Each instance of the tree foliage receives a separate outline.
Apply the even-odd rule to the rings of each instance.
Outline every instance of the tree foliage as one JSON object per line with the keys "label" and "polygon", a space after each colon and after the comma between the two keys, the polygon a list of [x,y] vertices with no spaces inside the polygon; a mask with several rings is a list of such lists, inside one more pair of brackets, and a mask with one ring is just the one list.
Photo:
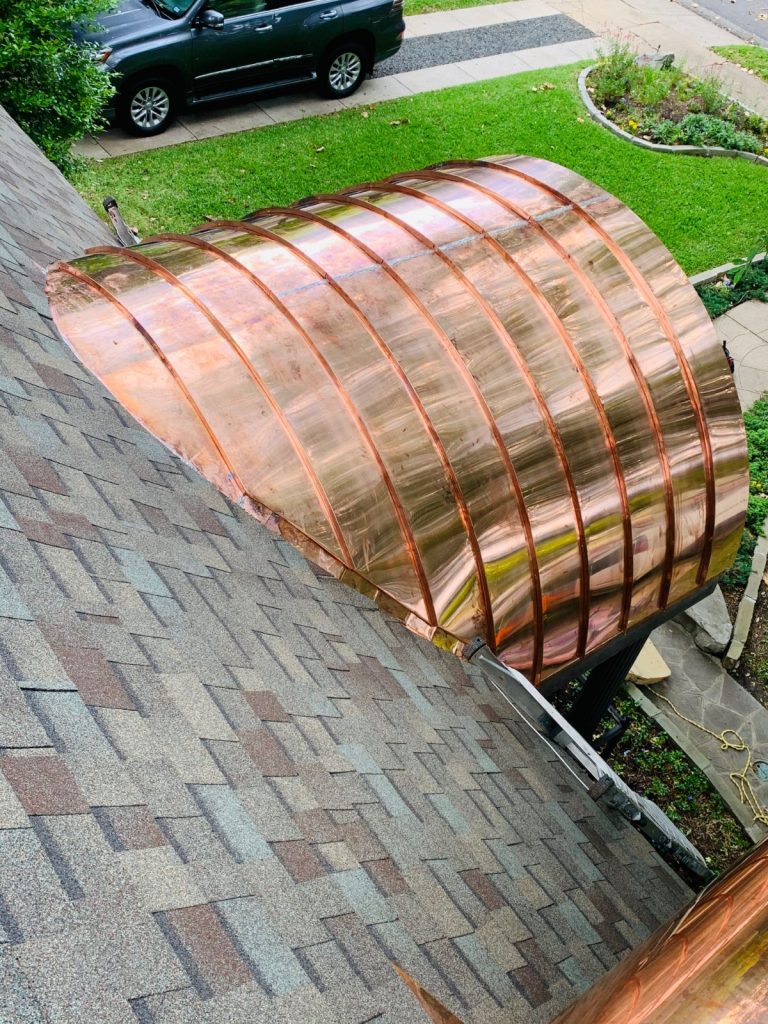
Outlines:
{"label": "tree foliage", "polygon": [[104,66],[96,59],[97,46],[75,39],[72,26],[93,27],[101,14],[114,5],[112,0],[0,0],[0,102],[8,112],[58,166],[66,170],[71,164],[70,148],[73,141],[102,123],[101,110],[114,90]]}

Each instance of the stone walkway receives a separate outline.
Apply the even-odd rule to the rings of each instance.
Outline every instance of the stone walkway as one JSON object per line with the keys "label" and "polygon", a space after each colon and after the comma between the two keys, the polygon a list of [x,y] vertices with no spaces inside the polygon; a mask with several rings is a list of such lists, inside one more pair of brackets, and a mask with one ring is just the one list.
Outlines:
{"label": "stone walkway", "polygon": [[736,364],[735,379],[742,409],[747,410],[756,399],[768,391],[768,305],[758,301],[751,301],[734,308],[716,321],[719,337],[726,341]]}
{"label": "stone walkway", "polygon": [[[496,53],[486,47],[486,56],[471,56],[473,50],[467,46],[467,59],[456,60],[455,46],[443,45],[445,63],[435,63],[435,56],[423,58],[420,68],[370,78],[351,98],[335,101],[319,98],[312,88],[288,91],[252,102],[206,107],[188,111],[166,132],[153,138],[137,139],[118,127],[86,139],[74,147],[79,155],[101,159],[208,138],[417,94],[536,69],[565,65],[593,57],[599,43],[586,28],[572,24],[555,5],[538,0],[511,0],[506,3],[407,17],[406,41],[417,42],[419,50],[437,49],[443,35],[496,26],[506,26],[537,21],[529,33],[530,41],[551,39],[551,43],[518,47],[512,35],[506,52]],[[427,38],[435,40],[432,48],[423,46]],[[525,34],[521,24],[520,37]]]}
{"label": "stone walkway", "polygon": [[[671,670],[671,677],[666,682],[631,690],[631,694],[698,766],[703,769],[752,838],[756,840],[766,835],[766,829],[755,822],[747,807],[740,803],[736,787],[728,775],[743,768],[747,754],[731,750],[723,751],[719,741],[686,723],[674,713],[660,695],[672,701],[683,714],[718,734],[725,729],[736,729],[751,748],[755,760],[768,759],[768,711],[725,671],[720,661],[699,651],[684,627],[669,621],[652,634],[653,642]],[[768,391],[768,304],[753,301],[735,308],[715,322],[719,337],[727,341],[735,362],[735,379],[742,407],[745,411],[762,394]],[[760,804],[768,807],[768,781],[762,781],[754,774],[749,777]]]}

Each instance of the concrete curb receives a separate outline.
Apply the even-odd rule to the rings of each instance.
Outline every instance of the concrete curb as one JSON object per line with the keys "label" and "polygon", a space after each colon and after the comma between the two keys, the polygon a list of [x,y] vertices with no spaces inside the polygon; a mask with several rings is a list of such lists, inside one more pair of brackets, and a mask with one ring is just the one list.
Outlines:
{"label": "concrete curb", "polygon": [[[748,639],[755,608],[756,602],[768,559],[768,536],[764,535],[758,538],[753,557],[752,564],[746,587],[739,604],[731,642],[723,659],[724,667],[729,670],[739,661]],[[768,519],[764,525],[764,531],[768,534]]]}
{"label": "concrete curb", "polygon": [[[736,263],[730,262],[689,277],[690,283],[695,287],[701,285],[710,284],[740,265]],[[758,263],[762,262],[768,257],[768,253],[764,252],[755,256],[753,263]]]}
{"label": "concrete curb", "polygon": [[578,84],[580,96],[591,118],[618,137],[638,147],[661,153],[702,157],[726,157],[734,159],[742,159],[768,167],[768,158],[757,154],[718,147],[705,147],[685,145],[678,146],[653,143],[628,133],[616,125],[597,108],[588,92],[586,84],[587,77],[597,65],[593,64],[583,70],[579,75]]}

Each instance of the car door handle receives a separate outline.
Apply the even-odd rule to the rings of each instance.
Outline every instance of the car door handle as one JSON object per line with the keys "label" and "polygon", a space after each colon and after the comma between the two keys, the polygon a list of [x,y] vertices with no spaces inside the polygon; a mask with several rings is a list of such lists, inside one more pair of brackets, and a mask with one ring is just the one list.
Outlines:
{"label": "car door handle", "polygon": [[261,33],[271,31],[273,26],[270,22],[265,24],[260,24],[255,26],[255,31]]}
{"label": "car door handle", "polygon": [[320,20],[327,21],[333,20],[338,17],[338,12],[334,10],[326,11],[320,14]]}

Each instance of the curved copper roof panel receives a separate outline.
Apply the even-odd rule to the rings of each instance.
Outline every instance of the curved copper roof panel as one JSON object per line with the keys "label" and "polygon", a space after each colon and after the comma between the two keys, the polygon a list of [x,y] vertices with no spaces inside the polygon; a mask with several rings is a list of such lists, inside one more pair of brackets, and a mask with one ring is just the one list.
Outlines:
{"label": "curved copper roof panel", "polygon": [[143,424],[220,488],[298,542],[314,559],[402,615],[411,626],[456,646],[481,634],[506,662],[538,681],[698,588],[730,565],[736,550],[748,491],[744,434],[735,389],[708,316],[678,265],[644,224],[616,199],[567,169],[538,159],[502,157],[450,164],[251,215],[242,222],[211,222],[188,236],[164,235],[131,249],[102,248],[72,263],[51,268],[49,291],[56,324],[81,358]]}

